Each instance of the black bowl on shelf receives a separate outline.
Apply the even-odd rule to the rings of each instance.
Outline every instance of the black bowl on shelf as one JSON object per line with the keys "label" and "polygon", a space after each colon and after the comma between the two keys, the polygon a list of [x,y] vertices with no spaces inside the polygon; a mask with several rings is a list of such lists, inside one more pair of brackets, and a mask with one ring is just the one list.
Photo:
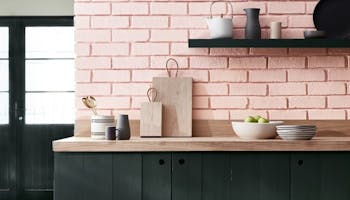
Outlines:
{"label": "black bowl on shelf", "polygon": [[304,31],[304,38],[307,39],[322,39],[327,37],[325,36],[327,36],[325,31]]}

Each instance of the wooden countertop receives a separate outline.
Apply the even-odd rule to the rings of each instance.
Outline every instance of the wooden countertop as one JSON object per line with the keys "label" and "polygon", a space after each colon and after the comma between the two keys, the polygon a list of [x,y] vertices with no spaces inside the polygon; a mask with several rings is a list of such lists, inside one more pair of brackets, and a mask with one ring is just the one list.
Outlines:
{"label": "wooden countertop", "polygon": [[287,141],[279,139],[259,140],[243,140],[235,136],[229,137],[203,137],[181,138],[147,138],[133,137],[129,140],[119,141],[93,140],[89,137],[72,137],[54,141],[53,144],[53,151],[56,152],[188,152],[195,151],[199,152],[206,151],[350,151],[350,136],[331,137],[321,136],[315,137],[311,140],[303,141]]}

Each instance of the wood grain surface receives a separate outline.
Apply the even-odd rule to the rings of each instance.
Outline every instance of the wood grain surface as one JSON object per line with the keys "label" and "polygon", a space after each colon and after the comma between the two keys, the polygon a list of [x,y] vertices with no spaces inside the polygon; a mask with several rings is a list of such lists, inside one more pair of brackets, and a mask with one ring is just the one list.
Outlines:
{"label": "wood grain surface", "polygon": [[156,89],[158,95],[157,97],[158,101],[162,102],[163,106],[162,131],[162,136],[169,137],[192,137],[192,78],[184,77],[186,78],[174,78],[158,77],[154,77],[152,83],[152,87]]}
{"label": "wood grain surface", "polygon": [[56,152],[185,152],[220,151],[350,151],[350,137],[329,137],[323,136],[319,137],[315,137],[311,140],[297,141],[287,141],[279,139],[259,140],[243,140],[234,136],[229,137],[203,137],[181,138],[147,138],[133,137],[129,140],[119,141],[93,140],[88,137],[72,137],[55,141],[53,143],[53,150]]}
{"label": "wood grain surface", "polygon": [[162,135],[162,103],[158,102],[145,102],[141,104],[141,109],[140,132],[140,136],[143,137],[161,137]]}

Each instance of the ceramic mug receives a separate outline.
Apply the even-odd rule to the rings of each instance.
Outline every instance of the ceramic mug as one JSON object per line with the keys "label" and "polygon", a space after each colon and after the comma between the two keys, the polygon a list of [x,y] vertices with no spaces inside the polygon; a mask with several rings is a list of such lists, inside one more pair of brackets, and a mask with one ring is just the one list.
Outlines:
{"label": "ceramic mug", "polygon": [[94,139],[105,139],[105,131],[106,127],[111,126],[115,126],[115,120],[114,116],[95,115],[91,116],[91,138]]}

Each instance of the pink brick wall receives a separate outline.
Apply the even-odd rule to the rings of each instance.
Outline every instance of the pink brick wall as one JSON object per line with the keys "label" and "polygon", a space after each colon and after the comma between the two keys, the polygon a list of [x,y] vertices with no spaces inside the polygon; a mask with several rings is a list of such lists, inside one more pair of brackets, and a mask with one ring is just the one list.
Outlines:
{"label": "pink brick wall", "polygon": [[[132,119],[139,119],[140,102],[147,101],[145,94],[153,76],[165,76],[164,64],[167,58],[172,57],[178,60],[180,67],[179,76],[190,76],[194,77],[193,118],[198,119],[241,119],[248,115],[258,114],[273,119],[350,119],[350,49],[289,49],[285,48],[275,49],[240,48],[232,49],[188,49],[187,38],[207,38],[208,34],[204,18],[209,15],[209,1],[197,0],[173,0],[169,2],[162,0],[153,1],[149,0],[76,0],[75,5],[76,46],[77,118],[87,118],[91,113],[80,103],[80,97],[86,95],[95,95],[98,101],[98,111],[102,114],[128,113]],[[263,28],[263,37],[268,37],[268,26],[271,21],[282,21],[284,38],[301,38],[303,29],[313,29],[312,14],[316,1],[304,0],[292,1],[280,0],[261,1],[234,0],[234,38],[242,38],[244,33],[245,17],[242,9],[248,7],[261,7],[261,24]],[[219,14],[226,6],[218,4],[213,13]]]}

